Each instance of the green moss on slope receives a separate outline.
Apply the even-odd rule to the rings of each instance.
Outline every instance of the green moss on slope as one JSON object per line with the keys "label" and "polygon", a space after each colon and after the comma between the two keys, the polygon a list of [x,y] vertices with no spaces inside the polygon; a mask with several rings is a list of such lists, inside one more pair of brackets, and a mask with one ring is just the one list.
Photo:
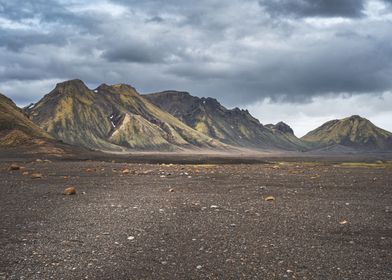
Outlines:
{"label": "green moss on slope", "polygon": [[357,116],[350,116],[352,117],[327,122],[320,127],[310,132],[302,138],[304,140],[318,147],[322,147],[334,145],[340,145],[372,150],[376,149],[387,150],[392,149],[392,133],[379,128],[368,120]]}

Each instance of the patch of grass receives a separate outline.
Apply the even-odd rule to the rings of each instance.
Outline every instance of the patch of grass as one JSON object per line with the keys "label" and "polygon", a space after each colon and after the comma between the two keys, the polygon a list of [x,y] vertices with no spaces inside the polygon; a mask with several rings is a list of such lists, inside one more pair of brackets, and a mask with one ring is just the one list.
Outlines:
{"label": "patch of grass", "polygon": [[363,168],[392,168],[392,162],[389,161],[387,162],[378,161],[373,163],[363,162],[345,162],[337,164],[335,164],[335,167],[344,167]]}
{"label": "patch of grass", "polygon": [[192,166],[194,167],[209,168],[213,168],[217,167],[217,165],[211,164],[197,164]]}

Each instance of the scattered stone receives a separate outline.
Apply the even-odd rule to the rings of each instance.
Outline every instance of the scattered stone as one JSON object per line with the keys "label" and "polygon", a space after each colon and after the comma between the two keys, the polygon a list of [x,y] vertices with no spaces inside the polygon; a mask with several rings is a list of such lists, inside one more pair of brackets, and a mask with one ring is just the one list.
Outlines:
{"label": "scattered stone", "polygon": [[129,236],[127,239],[132,241],[133,240],[136,238],[133,236]]}
{"label": "scattered stone", "polygon": [[196,268],[197,269],[199,270],[202,269],[202,265],[197,265]]}
{"label": "scattered stone", "polygon": [[269,201],[270,202],[275,201],[275,197],[271,196],[267,196],[265,199],[265,201]]}
{"label": "scattered stone", "polygon": [[170,188],[169,191],[170,192],[174,192],[175,191],[174,188]]}
{"label": "scattered stone", "polygon": [[32,173],[31,176],[32,179],[39,179],[43,178],[43,175],[40,173]]}
{"label": "scattered stone", "polygon": [[29,172],[26,171],[21,174],[25,176],[30,174],[29,173]]}
{"label": "scattered stone", "polygon": [[152,170],[146,170],[141,172],[140,172],[136,175],[149,175],[154,173],[154,171]]}
{"label": "scattered stone", "polygon": [[38,163],[42,163],[44,161],[41,159],[36,159],[37,164]]}
{"label": "scattered stone", "polygon": [[63,193],[65,195],[75,195],[76,193],[76,188],[74,187],[69,187],[65,189]]}
{"label": "scattered stone", "polygon": [[129,169],[125,169],[121,172],[125,175],[126,175],[130,173],[130,170]]}
{"label": "scattered stone", "polygon": [[220,208],[216,205],[211,205],[210,208],[215,209]]}
{"label": "scattered stone", "polygon": [[16,171],[21,169],[21,167],[19,165],[15,164],[11,164],[11,165],[8,170],[11,171]]}
{"label": "scattered stone", "polygon": [[339,223],[340,225],[344,225],[348,223],[348,221],[346,220],[341,221]]}

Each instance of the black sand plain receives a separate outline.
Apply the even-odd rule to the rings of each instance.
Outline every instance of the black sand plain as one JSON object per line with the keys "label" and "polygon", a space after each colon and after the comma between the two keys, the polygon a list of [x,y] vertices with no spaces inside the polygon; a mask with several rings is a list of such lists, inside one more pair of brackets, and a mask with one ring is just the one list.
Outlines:
{"label": "black sand plain", "polygon": [[[187,156],[150,155],[116,158],[114,163],[107,158],[70,158],[65,160],[24,157],[17,158],[3,153],[0,162],[0,279],[392,279],[392,161],[376,156],[322,158],[318,157],[256,158],[205,156]],[[67,186],[75,186],[78,194],[70,196],[62,195]],[[22,169],[10,171],[9,166],[14,162]],[[32,173],[42,173],[42,178],[32,179]]]}

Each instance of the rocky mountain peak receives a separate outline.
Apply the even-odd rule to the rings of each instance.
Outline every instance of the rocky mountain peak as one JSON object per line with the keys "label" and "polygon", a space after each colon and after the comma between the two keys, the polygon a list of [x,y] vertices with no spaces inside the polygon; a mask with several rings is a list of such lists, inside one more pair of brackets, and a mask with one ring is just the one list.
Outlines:
{"label": "rocky mountain peak", "polygon": [[283,122],[279,122],[275,125],[275,129],[280,131],[284,133],[287,133],[294,134],[294,132],[292,128],[290,126]]}
{"label": "rocky mountain peak", "polygon": [[76,90],[89,90],[88,88],[82,80],[78,79],[72,79],[74,80],[70,80],[66,81],[56,84],[55,90],[57,90],[61,92],[65,92],[69,90],[69,89]]}

